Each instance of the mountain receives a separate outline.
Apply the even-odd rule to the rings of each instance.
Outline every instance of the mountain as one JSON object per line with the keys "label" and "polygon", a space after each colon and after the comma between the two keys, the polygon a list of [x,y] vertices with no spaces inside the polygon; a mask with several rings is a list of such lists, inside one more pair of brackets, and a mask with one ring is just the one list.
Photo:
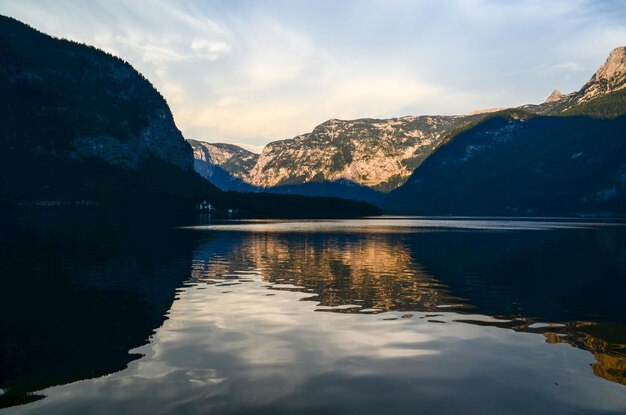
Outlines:
{"label": "mountain", "polygon": [[381,203],[385,208],[396,211],[443,215],[527,215],[626,216],[626,48],[621,47],[613,50],[607,60],[580,90],[567,95],[555,91],[544,104],[496,113],[455,137],[436,151],[414,172],[405,185],[388,194]]}
{"label": "mountain", "polygon": [[359,200],[374,201],[380,199],[380,192],[386,192],[400,186],[429,154],[458,131],[481,119],[481,115],[468,116],[428,116],[395,118],[386,120],[364,119],[345,121],[333,119],[319,125],[311,132],[286,140],[272,142],[265,146],[260,157],[235,146],[222,144],[212,144],[190,141],[194,151],[196,171],[223,189],[267,191],[274,193],[284,193],[347,197]]}
{"label": "mountain", "polygon": [[596,98],[592,100],[567,109],[563,113],[563,115],[583,115],[598,118],[615,118],[620,116],[626,114],[626,88],[624,88]]}
{"label": "mountain", "polygon": [[592,77],[575,96],[577,105],[583,103],[602,95],[623,89],[626,85],[626,45],[612,50],[606,61],[597,71]]}
{"label": "mountain", "polygon": [[438,146],[448,138],[451,131],[469,124],[474,117],[450,116],[415,116],[383,120],[365,119],[346,121],[333,119],[319,125],[310,133],[304,134],[291,139],[269,143],[263,150],[255,166],[251,171],[248,178],[250,183],[263,188],[312,182],[334,181],[343,179],[381,191],[388,191],[402,184],[419,164]]}
{"label": "mountain", "polygon": [[376,203],[382,197],[382,193],[365,186],[358,184],[346,179],[340,179],[333,181],[314,182],[286,185],[281,185],[265,188],[253,185],[249,183],[250,172],[258,161],[259,155],[232,144],[218,143],[210,143],[193,140],[188,140],[194,152],[194,169],[200,175],[223,190],[231,190],[247,192],[265,192],[275,194],[314,196],[330,196]]}
{"label": "mountain", "polygon": [[3,132],[0,136],[0,200],[17,202],[47,200],[89,200],[104,204],[133,204],[146,195],[172,200],[182,192],[210,194],[219,190],[193,174],[193,153],[175,124],[167,103],[150,82],[125,61],[89,46],[45,35],[14,19],[0,16],[0,120]]}
{"label": "mountain", "polygon": [[564,95],[560,91],[555,89],[548,97],[545,102],[546,103],[550,103],[559,101],[559,100],[563,99]]}
{"label": "mountain", "polygon": [[245,181],[249,172],[255,165],[260,155],[251,152],[235,145],[223,143],[209,143],[189,139],[188,142],[191,146],[193,150],[194,160],[194,168],[197,173],[223,190],[255,191],[255,187],[249,184]]}
{"label": "mountain", "polygon": [[[144,215],[190,211],[198,201],[207,200],[219,209],[236,208],[250,215],[305,217],[322,217],[373,215],[380,214],[379,210],[368,204],[336,199],[223,192],[195,172],[193,151],[176,126],[166,101],[150,82],[125,61],[93,47],[62,39],[53,38],[9,17],[0,16],[0,121],[3,130],[0,137],[0,207],[66,204],[84,204],[138,210]],[[226,147],[221,146],[221,154],[226,154]],[[240,162],[233,159],[233,166]]]}
{"label": "mountain", "polygon": [[506,216],[565,215],[626,215],[626,116],[608,120],[585,117],[557,117],[531,116],[516,118],[501,114],[460,135],[429,157],[402,187],[388,194],[383,203],[384,208],[398,211],[442,215],[502,215]]}
{"label": "mountain", "polygon": [[47,36],[13,19],[0,16],[0,55],[3,63],[0,69],[0,92],[3,98],[0,106],[3,122],[2,148],[18,152],[34,150],[39,153],[50,153],[71,159],[79,160],[94,157],[118,166],[136,169],[140,163],[151,158],[156,158],[188,171],[192,170],[192,153],[173,121],[172,115],[164,99],[149,82],[126,62],[92,47]]}
{"label": "mountain", "polygon": [[194,152],[194,169],[200,175],[223,190],[231,190],[247,192],[265,192],[275,194],[285,194],[311,196],[330,196],[363,201],[374,203],[382,197],[382,193],[365,186],[358,184],[346,179],[340,179],[333,181],[326,181],[281,185],[264,188],[249,183],[251,171],[258,161],[259,155],[232,144],[218,143],[210,143],[193,140],[188,140]]}

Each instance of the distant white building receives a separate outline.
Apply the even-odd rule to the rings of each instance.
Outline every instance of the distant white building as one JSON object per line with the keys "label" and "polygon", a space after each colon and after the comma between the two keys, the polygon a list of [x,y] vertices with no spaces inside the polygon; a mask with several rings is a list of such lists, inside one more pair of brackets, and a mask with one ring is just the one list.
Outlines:
{"label": "distant white building", "polygon": [[203,201],[203,202],[197,205],[197,209],[201,211],[209,213],[215,211],[215,207],[211,204],[205,201]]}

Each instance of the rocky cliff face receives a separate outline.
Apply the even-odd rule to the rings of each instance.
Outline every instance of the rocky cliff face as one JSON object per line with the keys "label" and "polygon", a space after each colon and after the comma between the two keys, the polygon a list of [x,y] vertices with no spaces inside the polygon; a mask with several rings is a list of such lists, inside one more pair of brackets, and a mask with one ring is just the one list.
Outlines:
{"label": "rocky cliff face", "polygon": [[348,121],[338,120],[330,120],[316,127],[312,132],[287,140],[272,142],[264,148],[256,164],[249,174],[246,180],[250,183],[260,187],[269,187],[314,182],[346,180],[381,191],[388,191],[402,184],[427,156],[448,137],[447,133],[470,122],[471,117],[451,116],[423,116],[397,118],[385,120],[365,119]]}
{"label": "rocky cliff face", "polygon": [[253,186],[244,181],[260,156],[235,145],[222,143],[210,143],[193,140],[187,140],[193,149],[194,159],[194,168],[197,173],[223,190],[229,190],[250,191],[255,190]]}
{"label": "rocky cliff face", "polygon": [[122,140],[106,135],[94,137],[77,137],[72,142],[74,150],[70,152],[70,157],[80,159],[91,157],[99,158],[112,164],[135,169],[144,161],[151,157],[154,157],[185,170],[191,170],[192,164],[190,164],[192,155],[189,147],[185,142],[180,131],[176,128],[171,113],[165,110],[157,110],[146,127],[142,129],[130,140]]}
{"label": "rocky cliff face", "polygon": [[575,96],[576,103],[578,104],[586,102],[599,96],[607,94],[621,89],[626,86],[626,45],[612,50],[606,61],[597,71],[592,77]]}
{"label": "rocky cliff face", "polygon": [[216,167],[220,167],[231,175],[236,178],[242,179],[246,178],[249,172],[255,165],[260,155],[251,152],[235,145],[223,143],[210,143],[193,140],[187,140],[192,148],[194,156],[194,169],[202,176],[210,181],[214,174]]}
{"label": "rocky cliff face", "polygon": [[330,182],[334,183],[333,189],[352,183],[382,191],[389,191],[401,185],[430,153],[449,138],[454,131],[468,125],[480,117],[476,116],[411,116],[384,120],[364,119],[346,121],[333,119],[319,125],[310,133],[303,134],[292,139],[270,142],[258,156],[236,146],[224,144],[211,144],[189,140],[194,150],[195,170],[207,179],[215,181],[216,168],[224,170],[233,177],[259,189],[290,186],[290,192],[297,192],[293,185]]}

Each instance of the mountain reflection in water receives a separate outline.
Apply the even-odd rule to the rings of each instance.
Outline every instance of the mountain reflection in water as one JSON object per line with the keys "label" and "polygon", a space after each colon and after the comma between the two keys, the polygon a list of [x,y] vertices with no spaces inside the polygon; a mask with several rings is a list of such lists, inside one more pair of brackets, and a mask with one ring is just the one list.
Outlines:
{"label": "mountain reflection in water", "polygon": [[78,227],[59,221],[55,230],[20,232],[0,243],[2,286],[1,319],[0,358],[0,403],[11,413],[89,413],[97,406],[101,412],[199,413],[376,412],[392,407],[399,413],[413,413],[415,406],[441,413],[525,413],[542,410],[558,413],[620,413],[626,405],[626,316],[626,228],[620,223],[549,221],[439,220],[402,218],[381,220],[229,223],[180,229],[112,227],[107,223]]}
{"label": "mountain reflection in water", "polygon": [[[325,226],[321,223],[303,223],[300,228],[287,224],[220,225],[208,228],[223,231],[197,250],[193,262],[191,281],[231,285],[248,276],[234,272],[243,267],[268,282],[270,290],[292,290],[312,293],[305,300],[320,303],[316,310],[349,313],[373,313],[387,311],[453,312],[486,315],[495,319],[474,321],[458,316],[457,321],[508,328],[518,331],[542,333],[548,343],[567,343],[593,353],[596,361],[592,366],[595,375],[626,385],[626,303],[622,300],[626,287],[626,230],[620,226],[610,227],[595,223],[556,223],[552,226],[537,227],[534,221],[527,230],[523,221],[502,227],[492,226],[486,231],[469,230],[462,225],[450,232],[443,232],[429,221],[424,228],[415,228],[414,232],[383,225],[374,220],[371,228],[361,226],[356,234],[341,226]],[[233,247],[230,252],[216,250],[216,246]],[[254,231],[243,235],[232,231]],[[470,221],[471,229],[475,227],[475,221]]]}

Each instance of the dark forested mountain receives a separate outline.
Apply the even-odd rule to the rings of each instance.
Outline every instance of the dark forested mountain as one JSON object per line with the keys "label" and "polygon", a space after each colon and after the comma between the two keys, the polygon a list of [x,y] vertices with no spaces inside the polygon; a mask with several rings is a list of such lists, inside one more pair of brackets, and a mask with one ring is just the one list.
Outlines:
{"label": "dark forested mountain", "polygon": [[447,215],[626,215],[626,117],[611,119],[598,119],[580,116],[570,117],[514,116],[505,112],[460,135],[429,157],[414,173],[405,185],[387,195],[383,205],[388,209],[428,214]]}
{"label": "dark forested mountain", "polygon": [[0,119],[2,127],[0,162],[0,194],[2,198],[16,201],[44,199],[67,200],[84,199],[106,201],[139,195],[149,190],[166,193],[181,187],[201,192],[217,191],[214,187],[194,178],[192,152],[175,125],[166,101],[147,80],[127,63],[95,48],[69,41],[52,38],[10,18],[0,16]]}
{"label": "dark forested mountain", "polygon": [[176,126],[166,101],[150,83],[127,62],[90,46],[50,37],[14,19],[0,16],[0,147],[0,205],[90,202],[103,206],[148,208],[150,212],[161,208],[188,209],[201,200],[209,201],[219,208],[239,208],[251,213],[272,216],[352,216],[378,213],[377,209],[367,204],[331,199],[312,199],[271,195],[224,193],[193,171],[193,151]]}
{"label": "dark forested mountain", "polygon": [[120,59],[92,47],[69,41],[56,39],[38,32],[15,20],[1,16],[0,21],[0,86],[3,99],[0,103],[3,128],[2,141],[3,149],[15,152],[37,152],[41,154],[51,154],[77,160],[93,157],[124,167],[137,168],[141,162],[151,158],[163,160],[184,170],[191,170],[193,161],[191,151],[174,123],[169,109],[164,99],[148,81],[128,64]]}
{"label": "dark forested mountain", "polygon": [[287,194],[313,196],[331,196],[363,201],[376,204],[383,198],[384,193],[377,191],[373,189],[345,179],[340,179],[335,181],[309,182],[300,184],[286,185],[281,185],[264,189],[265,192],[277,194]]}
{"label": "dark forested mountain", "polygon": [[596,118],[614,118],[626,114],[626,89],[621,89],[598,97],[593,100],[575,106],[568,109],[563,112],[564,115],[584,115]]}

